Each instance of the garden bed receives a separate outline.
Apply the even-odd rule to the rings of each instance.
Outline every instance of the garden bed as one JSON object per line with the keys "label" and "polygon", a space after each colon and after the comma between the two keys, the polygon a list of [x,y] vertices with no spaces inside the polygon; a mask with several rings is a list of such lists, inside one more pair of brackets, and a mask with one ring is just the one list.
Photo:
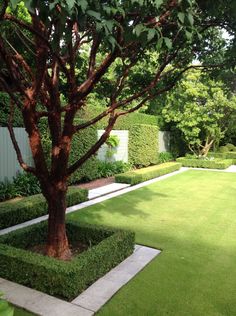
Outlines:
{"label": "garden bed", "polygon": [[[32,196],[23,198],[6,201],[0,203],[0,229],[2,229],[33,219],[46,214],[48,209],[46,201],[42,194],[38,194]],[[85,189],[81,189],[70,187],[68,191],[66,199],[67,201],[67,207],[72,206],[88,200],[88,191]]]}
{"label": "garden bed", "polygon": [[233,160],[231,159],[226,159],[214,158],[212,159],[213,160],[209,159],[191,158],[185,157],[179,157],[181,158],[177,158],[177,161],[183,165],[185,167],[201,168],[216,169],[225,169],[232,165],[233,164]]}
{"label": "garden bed", "polygon": [[116,175],[115,178],[116,182],[121,183],[125,183],[133,185],[164,175],[178,170],[182,167],[180,163],[172,162],[168,162],[162,164],[144,168],[138,169],[128,172]]}
{"label": "garden bed", "polygon": [[74,257],[71,261],[67,262],[45,256],[25,250],[39,244],[46,243],[47,231],[47,222],[38,224],[15,231],[0,237],[0,277],[25,285],[38,290],[67,300],[71,300],[84,290],[91,284],[131,254],[134,248],[134,233],[120,230],[114,230],[86,225],[82,225],[72,222],[67,222],[67,232],[70,244],[76,244],[78,241],[88,245],[88,250]]}

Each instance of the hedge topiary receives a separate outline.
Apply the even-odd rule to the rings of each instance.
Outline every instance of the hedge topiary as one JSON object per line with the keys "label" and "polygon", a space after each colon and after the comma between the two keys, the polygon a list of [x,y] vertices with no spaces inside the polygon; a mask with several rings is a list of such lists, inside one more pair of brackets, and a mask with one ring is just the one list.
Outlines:
{"label": "hedge topiary", "polygon": [[[0,229],[12,226],[41,216],[47,214],[47,204],[42,194],[38,194],[32,196],[23,198],[20,200],[13,200],[0,203]],[[66,199],[68,207],[74,205],[78,204],[88,199],[88,191],[85,189],[81,189],[70,187],[68,191]]]}
{"label": "hedge topiary", "polygon": [[147,125],[141,124],[143,125],[134,125],[130,127],[129,134],[129,143],[128,147],[129,157],[129,162],[133,165],[137,167],[141,167],[148,166],[153,164],[157,164],[158,160],[158,128],[155,126]]}
{"label": "hedge topiary", "polygon": [[75,243],[78,241],[85,243],[90,247],[87,250],[73,258],[70,262],[62,261],[25,250],[27,248],[46,243],[47,231],[47,222],[38,224],[21,229],[0,237],[0,277],[8,279],[44,292],[67,300],[71,300],[88,287],[88,286],[106,273],[132,253],[134,246],[134,233],[130,232],[83,225],[73,222],[67,222],[67,232],[70,243]]}
{"label": "hedge topiary", "polygon": [[115,176],[115,178],[116,182],[123,183],[127,183],[133,185],[152,179],[178,170],[180,169],[181,165],[180,163],[172,162],[168,162],[162,164],[145,168],[135,170],[121,174]]}
{"label": "hedge topiary", "polygon": [[179,162],[185,167],[203,168],[214,169],[225,169],[232,165],[233,164],[233,160],[231,159],[223,159],[217,158],[213,160],[209,160],[193,158],[180,157],[180,158],[175,159]]}

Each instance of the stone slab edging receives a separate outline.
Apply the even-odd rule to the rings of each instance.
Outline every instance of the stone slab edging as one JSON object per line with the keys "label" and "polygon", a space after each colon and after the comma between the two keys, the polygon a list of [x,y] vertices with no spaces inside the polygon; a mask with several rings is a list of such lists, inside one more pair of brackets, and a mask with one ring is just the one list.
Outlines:
{"label": "stone slab edging", "polygon": [[8,300],[11,303],[19,307],[41,316],[92,316],[97,311],[122,287],[128,282],[162,251],[152,248],[139,245],[135,245],[134,251],[131,255],[101,278],[99,279],[86,290],[71,302],[67,302],[41,292],[13,282],[0,278],[0,288],[3,293],[4,291],[4,298]]}
{"label": "stone slab edging", "polygon": [[[67,208],[66,213],[68,214],[98,203],[99,203],[117,196],[127,193],[156,182],[161,181],[167,178],[171,177],[175,175],[183,172],[189,169],[189,168],[182,167],[180,170],[152,179],[141,183],[136,185],[126,187],[123,189],[119,189],[118,191],[106,194],[101,196],[73,206]],[[23,223],[13,226],[0,230],[0,235],[2,235],[21,228],[25,227],[44,221],[48,219],[48,215],[44,215],[44,216],[39,217]]]}

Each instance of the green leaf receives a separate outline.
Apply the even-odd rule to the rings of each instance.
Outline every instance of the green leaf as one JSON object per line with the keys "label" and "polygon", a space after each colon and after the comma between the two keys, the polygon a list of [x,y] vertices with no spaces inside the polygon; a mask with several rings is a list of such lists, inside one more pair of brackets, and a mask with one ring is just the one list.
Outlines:
{"label": "green leaf", "polygon": [[172,40],[166,37],[163,37],[163,39],[167,48],[170,49],[172,48]]}
{"label": "green leaf", "polygon": [[163,4],[163,0],[155,0],[155,5],[157,9]]}
{"label": "green leaf", "polygon": [[80,6],[83,13],[85,13],[86,8],[87,10],[88,2],[85,0],[80,0],[79,2],[79,6]]}
{"label": "green leaf", "polygon": [[163,37],[160,37],[158,40],[156,47],[156,48],[158,52],[161,48],[163,44]]}
{"label": "green leaf", "polygon": [[182,24],[184,23],[185,15],[183,12],[179,12],[178,14],[178,18]]}
{"label": "green leaf", "polygon": [[193,15],[191,13],[187,13],[189,14],[187,16],[190,24],[192,27],[194,22]]}
{"label": "green leaf", "polygon": [[185,33],[187,39],[190,40],[192,39],[192,33],[186,30]]}
{"label": "green leaf", "polygon": [[156,33],[155,29],[149,29],[148,31],[147,40],[150,41],[155,37]]}
{"label": "green leaf", "polygon": [[134,33],[139,37],[142,32],[143,32],[144,28],[143,24],[137,24],[134,29]]}
{"label": "green leaf", "polygon": [[75,0],[67,0],[66,3],[69,10],[70,11],[71,11],[75,4]]}
{"label": "green leaf", "polygon": [[14,9],[15,9],[20,1],[21,0],[10,0],[11,7]]}
{"label": "green leaf", "polygon": [[101,20],[101,16],[100,13],[92,10],[88,10],[87,13],[88,15],[97,19],[97,20]]}
{"label": "green leaf", "polygon": [[117,43],[114,37],[110,36],[108,36],[108,39],[107,37],[109,43],[111,44],[112,50],[114,50],[116,46]]}

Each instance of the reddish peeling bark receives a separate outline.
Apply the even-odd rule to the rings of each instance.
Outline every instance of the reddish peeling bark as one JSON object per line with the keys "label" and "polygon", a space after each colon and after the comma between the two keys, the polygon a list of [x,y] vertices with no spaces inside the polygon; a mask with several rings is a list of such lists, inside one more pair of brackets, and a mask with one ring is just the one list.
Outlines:
{"label": "reddish peeling bark", "polygon": [[46,252],[48,256],[55,257],[64,260],[68,260],[71,256],[71,252],[69,248],[69,244],[68,239],[66,233],[65,219],[66,205],[66,197],[67,187],[66,182],[61,182],[60,184],[54,185],[53,184],[46,188],[49,192],[45,194],[47,197],[49,218],[48,219],[48,235],[46,248]]}

